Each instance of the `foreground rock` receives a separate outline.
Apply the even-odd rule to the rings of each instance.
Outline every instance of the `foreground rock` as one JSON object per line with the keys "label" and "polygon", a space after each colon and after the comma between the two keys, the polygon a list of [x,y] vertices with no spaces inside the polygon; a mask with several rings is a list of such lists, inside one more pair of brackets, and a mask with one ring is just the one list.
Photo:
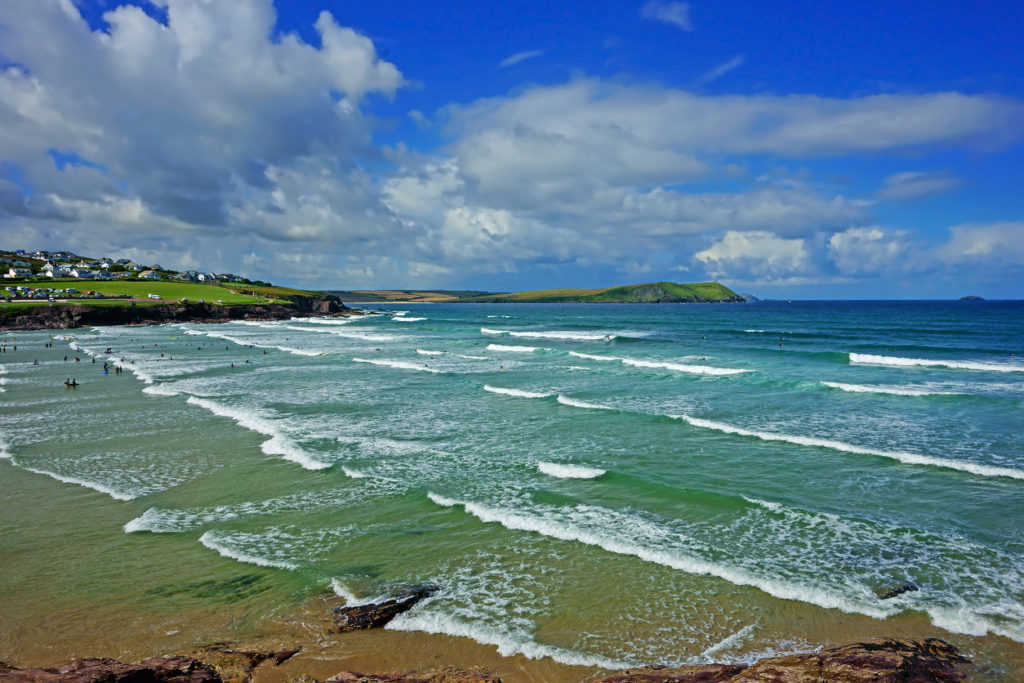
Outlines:
{"label": "foreground rock", "polygon": [[175,683],[221,683],[221,678],[212,667],[189,657],[150,658],[135,664],[128,664],[105,658],[82,659],[51,669],[18,669],[0,664],[0,681],[7,683],[154,683],[158,682]]}
{"label": "foreground rock", "polygon": [[400,614],[409,610],[420,601],[432,595],[439,590],[439,586],[427,585],[409,587],[396,592],[383,601],[364,605],[338,607],[334,609],[334,631],[341,632],[382,627]]}
{"label": "foreground rock", "polygon": [[501,679],[481,670],[471,670],[452,668],[443,668],[438,670],[425,672],[415,671],[401,671],[388,673],[368,674],[348,671],[337,674],[329,678],[325,683],[496,683],[501,683]]}
{"label": "foreground rock", "polygon": [[882,641],[859,643],[808,654],[800,654],[764,659],[749,667],[720,665],[688,666],[677,668],[650,667],[622,672],[600,679],[597,683],[822,683],[954,683],[967,680],[962,665],[969,662],[955,647],[937,639],[918,641],[889,639]]}
{"label": "foreground rock", "polygon": [[244,683],[251,680],[254,669],[264,661],[273,660],[276,665],[281,664],[297,654],[300,650],[292,649],[272,651],[245,649],[236,649],[222,643],[208,646],[192,654],[201,661],[213,667],[225,683]]}
{"label": "foreground rock", "polygon": [[66,329],[85,326],[158,324],[170,322],[223,322],[242,319],[259,320],[272,320],[287,319],[294,316],[348,314],[355,313],[335,297],[321,298],[295,296],[290,304],[252,304],[218,305],[207,303],[172,303],[152,305],[126,306],[72,304],[38,305],[26,310],[7,312],[0,309],[0,330]]}

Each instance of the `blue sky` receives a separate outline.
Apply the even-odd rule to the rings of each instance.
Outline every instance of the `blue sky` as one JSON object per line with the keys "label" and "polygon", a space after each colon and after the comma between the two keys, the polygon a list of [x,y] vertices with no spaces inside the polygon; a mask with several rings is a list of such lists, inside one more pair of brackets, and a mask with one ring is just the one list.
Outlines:
{"label": "blue sky", "polygon": [[434,3],[240,0],[39,0],[0,6],[0,233],[4,247],[68,248],[92,255],[122,256],[184,268],[231,271],[284,284],[325,288],[464,288],[504,290],[716,279],[740,291],[785,298],[879,298],[1024,297],[1024,76],[1021,3],[870,3],[604,2]]}

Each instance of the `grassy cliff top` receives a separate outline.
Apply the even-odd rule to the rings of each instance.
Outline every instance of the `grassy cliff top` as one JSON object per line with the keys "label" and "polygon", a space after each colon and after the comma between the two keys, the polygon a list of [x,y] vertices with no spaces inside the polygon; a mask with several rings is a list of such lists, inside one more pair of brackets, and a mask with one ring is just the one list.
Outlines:
{"label": "grassy cliff top", "polygon": [[743,301],[742,297],[730,289],[716,282],[684,283],[660,282],[619,286],[600,289],[556,289],[527,291],[467,298],[460,300],[470,302],[567,303],[671,303],[716,302],[724,301],[733,302]]}

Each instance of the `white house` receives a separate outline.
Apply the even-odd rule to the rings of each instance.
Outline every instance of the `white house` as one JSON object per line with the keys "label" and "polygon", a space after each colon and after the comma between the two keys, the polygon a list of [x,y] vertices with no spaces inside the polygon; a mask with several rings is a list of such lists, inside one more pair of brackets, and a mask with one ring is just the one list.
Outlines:
{"label": "white house", "polygon": [[147,270],[139,273],[138,277],[146,279],[157,280],[162,279],[162,275],[155,271],[151,270]]}
{"label": "white house", "polygon": [[111,279],[116,279],[116,275],[107,270],[101,270],[96,272],[95,277],[98,279],[110,280]]}
{"label": "white house", "polygon": [[71,271],[71,276],[77,278],[92,278],[96,276],[93,271],[83,268],[76,268]]}
{"label": "white house", "polygon": [[25,268],[11,267],[8,272],[3,276],[6,278],[25,278],[32,277],[32,272],[30,268]]}
{"label": "white house", "polygon": [[71,271],[63,268],[58,267],[45,272],[44,274],[52,278],[61,278],[72,277]]}

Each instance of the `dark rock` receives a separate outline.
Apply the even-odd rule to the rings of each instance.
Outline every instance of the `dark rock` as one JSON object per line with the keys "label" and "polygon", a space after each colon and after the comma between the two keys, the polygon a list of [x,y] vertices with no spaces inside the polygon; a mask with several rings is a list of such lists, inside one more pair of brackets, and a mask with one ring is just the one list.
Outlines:
{"label": "dark rock", "polygon": [[356,314],[355,310],[347,308],[337,297],[321,298],[294,295],[289,304],[252,304],[218,305],[207,303],[170,303],[136,307],[80,304],[57,304],[50,306],[35,306],[10,313],[0,310],[0,330],[65,329],[86,326],[119,325],[146,325],[173,322],[223,322],[240,319],[263,320],[287,319],[293,316],[317,315]]}
{"label": "dark rock", "polygon": [[679,667],[671,667],[651,666],[633,670],[629,670],[600,679],[597,683],[717,683],[733,680],[734,676],[746,669],[745,665],[708,664],[710,665],[691,665]]}
{"label": "dark rock", "polygon": [[296,655],[300,650],[287,650],[271,651],[235,649],[223,643],[217,643],[209,645],[194,653],[196,657],[213,666],[217,671],[225,683],[241,683],[251,680],[254,669],[265,661],[273,659],[277,666]]}
{"label": "dark rock", "polygon": [[813,653],[799,654],[763,659],[749,667],[720,665],[688,666],[674,668],[650,667],[622,672],[601,679],[595,683],[723,683],[819,683],[824,681],[842,683],[958,683],[967,679],[962,666],[970,662],[954,646],[937,639],[927,639],[922,641],[890,639],[881,641],[854,644]]}
{"label": "dark rock", "polygon": [[877,597],[881,600],[885,600],[893,598],[905,593],[918,591],[920,589],[914,584],[909,582],[896,586],[876,590]]}
{"label": "dark rock", "polygon": [[475,683],[501,683],[501,679],[483,670],[472,669],[443,668],[437,670],[424,672],[420,671],[399,671],[387,673],[373,673],[369,674],[350,671],[341,672],[329,678],[325,683]]}
{"label": "dark rock", "polygon": [[427,585],[407,587],[392,594],[386,600],[376,603],[354,606],[342,606],[334,609],[334,620],[336,631],[343,632],[362,629],[375,628],[383,626],[400,614],[409,610],[418,602],[432,595],[439,590],[439,586]]}
{"label": "dark rock", "polygon": [[145,660],[136,664],[128,664],[105,658],[94,658],[82,659],[51,669],[16,669],[9,667],[0,670],[0,681],[7,683],[214,683],[222,683],[221,678],[213,668],[190,657],[160,657]]}
{"label": "dark rock", "polygon": [[282,650],[271,653],[276,665],[279,665],[291,658],[300,652],[297,648],[292,650]]}

